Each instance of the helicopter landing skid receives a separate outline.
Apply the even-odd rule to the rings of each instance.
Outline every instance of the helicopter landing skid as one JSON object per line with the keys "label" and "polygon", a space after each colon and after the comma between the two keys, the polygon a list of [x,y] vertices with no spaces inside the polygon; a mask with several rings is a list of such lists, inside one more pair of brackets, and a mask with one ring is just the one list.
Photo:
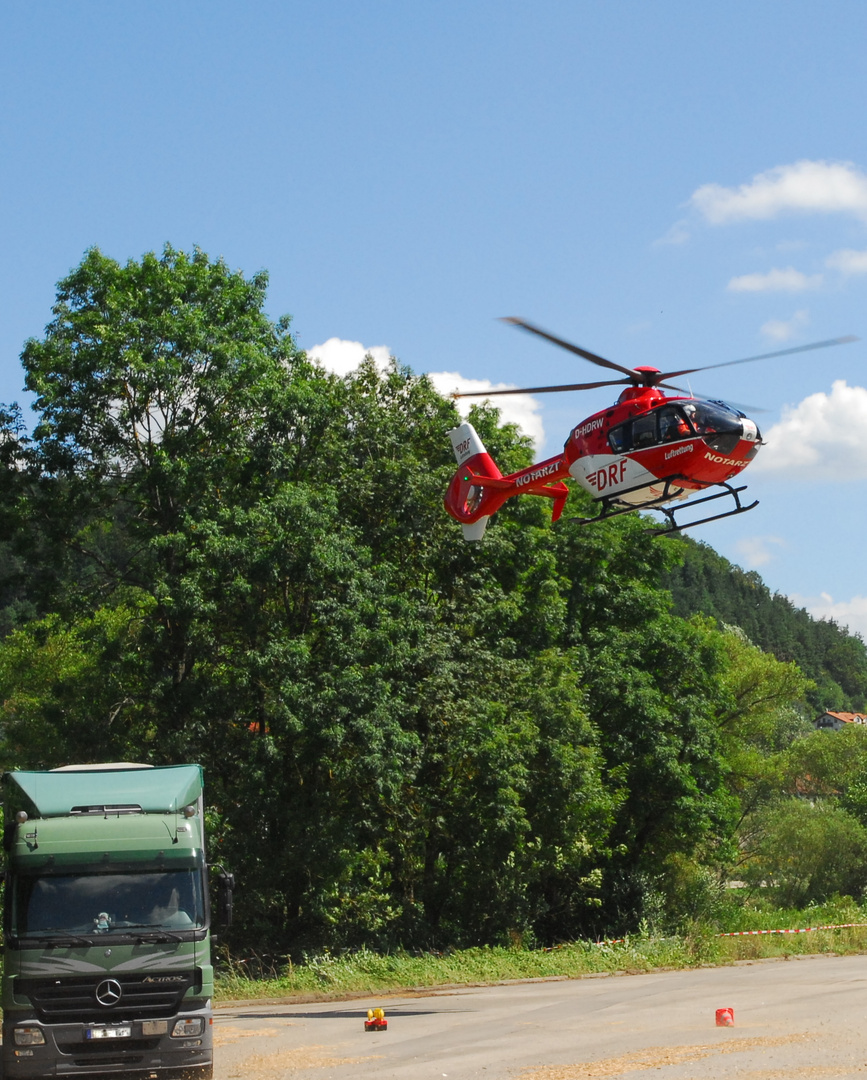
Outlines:
{"label": "helicopter landing skid", "polygon": [[[666,535],[671,533],[680,532],[698,525],[747,512],[758,505],[759,499],[747,505],[742,505],[738,494],[746,489],[746,485],[735,487],[725,483],[720,483],[724,490],[712,495],[708,495],[679,507],[672,508],[660,506],[656,508],[665,516],[669,524],[667,528],[656,528],[647,530],[654,536]],[[676,510],[682,510],[721,498],[732,496],[736,508],[721,513],[679,525],[675,516]]]}
{"label": "helicopter landing skid", "polygon": [[[640,510],[657,510],[665,516],[669,524],[667,528],[654,528],[646,530],[652,535],[658,536],[683,531],[698,525],[747,512],[758,505],[759,499],[747,505],[742,505],[738,494],[746,489],[746,485],[735,487],[723,482],[716,485],[725,489],[714,494],[705,496],[678,507],[671,508],[663,505],[675,498],[677,491],[685,490],[677,483],[685,478],[681,474],[665,478],[663,492],[658,498],[650,500],[638,506],[615,506],[614,500],[604,502],[598,514],[594,517],[573,519],[577,524],[584,525],[598,522]],[[700,505],[727,496],[732,496],[736,508],[721,513],[679,525],[675,516],[677,511]],[[643,485],[620,494],[629,494],[631,490],[639,490]]]}

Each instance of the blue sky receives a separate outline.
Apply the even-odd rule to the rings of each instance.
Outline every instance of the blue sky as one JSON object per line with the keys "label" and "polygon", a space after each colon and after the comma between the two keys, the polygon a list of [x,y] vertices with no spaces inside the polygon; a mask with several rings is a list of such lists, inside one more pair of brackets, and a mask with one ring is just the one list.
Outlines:
{"label": "blue sky", "polygon": [[[397,2],[199,2],[7,1],[0,16],[2,317],[0,321],[0,400],[21,399],[20,347],[48,323],[55,285],[93,244],[120,261],[163,246],[199,247],[245,272],[270,271],[269,312],[292,314],[300,346],[311,349],[333,339],[391,353],[415,370],[518,386],[587,379],[594,369],[495,320],[500,315],[521,315],[619,363],[679,367],[710,364],[850,333],[865,341],[831,350],[694,376],[693,390],[765,408],[755,419],[771,439],[744,477],[761,506],[749,514],[694,530],[726,556],[761,573],[770,586],[867,634],[867,593],[859,541],[867,528],[867,155],[863,114],[867,93],[867,5],[855,0],[732,0],[724,6],[665,0]],[[555,453],[574,424],[611,401],[610,391],[541,398],[534,413],[540,456]],[[353,356],[353,346],[331,346],[331,355]]]}

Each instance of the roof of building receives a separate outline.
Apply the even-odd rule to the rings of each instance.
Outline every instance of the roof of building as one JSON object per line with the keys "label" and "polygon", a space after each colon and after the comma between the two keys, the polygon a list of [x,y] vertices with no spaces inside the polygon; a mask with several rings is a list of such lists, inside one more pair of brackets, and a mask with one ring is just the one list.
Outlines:
{"label": "roof of building", "polygon": [[849,712],[826,711],[821,715],[835,718],[845,723],[867,723],[867,714],[863,713]]}

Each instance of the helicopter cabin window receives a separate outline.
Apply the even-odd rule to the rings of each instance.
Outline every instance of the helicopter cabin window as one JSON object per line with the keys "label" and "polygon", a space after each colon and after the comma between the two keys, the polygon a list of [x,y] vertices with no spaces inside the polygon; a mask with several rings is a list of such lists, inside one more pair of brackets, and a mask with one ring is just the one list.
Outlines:
{"label": "helicopter cabin window", "polygon": [[632,448],[636,450],[654,445],[657,441],[656,418],[655,414],[636,418],[633,422],[632,427]]}
{"label": "helicopter cabin window", "polygon": [[645,416],[639,417],[630,422],[611,429],[608,435],[609,446],[616,453],[620,453],[693,437],[695,432],[684,410],[680,406],[666,405]]}
{"label": "helicopter cabin window", "polygon": [[612,450],[616,453],[622,453],[628,450],[631,444],[629,436],[630,424],[624,424],[610,430],[608,437],[609,444]]}
{"label": "helicopter cabin window", "polygon": [[694,433],[684,413],[678,406],[664,406],[656,411],[659,428],[659,441],[663,443],[680,440],[692,437]]}

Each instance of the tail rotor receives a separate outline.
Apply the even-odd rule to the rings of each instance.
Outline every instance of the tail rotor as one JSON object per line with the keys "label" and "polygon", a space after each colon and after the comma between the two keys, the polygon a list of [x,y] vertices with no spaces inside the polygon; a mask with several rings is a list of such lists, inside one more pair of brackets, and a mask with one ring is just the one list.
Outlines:
{"label": "tail rotor", "polygon": [[[506,496],[492,485],[491,481],[501,480],[502,474],[486,450],[478,434],[470,422],[465,422],[448,432],[459,467],[451,481],[444,500],[445,506],[450,515],[462,525],[464,540],[477,542],[483,538],[489,518],[502,504]],[[509,482],[503,482],[503,488],[510,488]]]}

